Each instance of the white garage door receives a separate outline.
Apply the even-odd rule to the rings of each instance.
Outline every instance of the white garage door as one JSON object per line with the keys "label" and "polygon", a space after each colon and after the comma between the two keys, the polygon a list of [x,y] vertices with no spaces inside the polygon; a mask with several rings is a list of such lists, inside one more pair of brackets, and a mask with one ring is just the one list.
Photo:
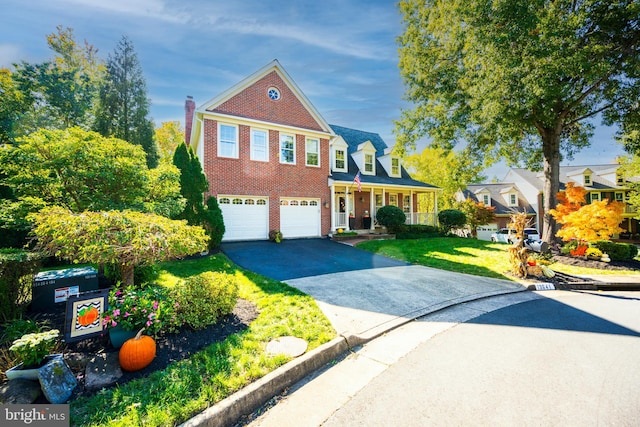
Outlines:
{"label": "white garage door", "polygon": [[222,212],[226,231],[223,237],[223,241],[242,240],[260,240],[268,238],[268,199],[264,197],[240,196],[222,195],[218,197],[218,203]]}
{"label": "white garage door", "polygon": [[282,198],[280,202],[280,228],[284,238],[313,237],[318,237],[321,235],[320,226],[320,199],[290,198]]}

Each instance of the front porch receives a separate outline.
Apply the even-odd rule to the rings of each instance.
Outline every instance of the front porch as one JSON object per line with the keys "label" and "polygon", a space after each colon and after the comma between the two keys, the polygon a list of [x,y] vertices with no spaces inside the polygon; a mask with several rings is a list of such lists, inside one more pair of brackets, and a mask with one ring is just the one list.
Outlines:
{"label": "front porch", "polygon": [[376,234],[376,230],[380,227],[376,220],[376,211],[386,205],[398,206],[406,215],[406,224],[437,225],[437,191],[433,189],[392,187],[361,186],[360,191],[354,184],[348,185],[333,184],[331,188],[331,230],[334,235],[338,230],[349,231],[353,230]]}

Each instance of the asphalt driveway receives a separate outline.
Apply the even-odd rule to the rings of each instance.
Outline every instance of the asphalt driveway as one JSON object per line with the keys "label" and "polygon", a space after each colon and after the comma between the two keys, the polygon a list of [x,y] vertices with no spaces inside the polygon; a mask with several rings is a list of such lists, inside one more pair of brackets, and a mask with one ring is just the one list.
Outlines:
{"label": "asphalt driveway", "polygon": [[527,289],[517,282],[469,275],[410,264],[371,253],[343,244],[325,239],[300,239],[296,240],[285,240],[279,244],[267,241],[223,243],[221,249],[237,265],[265,276],[287,283],[312,297],[340,335],[347,337],[351,344],[366,341],[413,319],[443,308],[480,298],[522,291]]}
{"label": "asphalt driveway", "polygon": [[278,281],[283,281],[335,273],[387,267],[407,266],[407,263],[378,255],[327,239],[293,239],[283,241],[279,244],[268,241],[225,242],[221,245],[221,249],[233,262],[242,267]]}

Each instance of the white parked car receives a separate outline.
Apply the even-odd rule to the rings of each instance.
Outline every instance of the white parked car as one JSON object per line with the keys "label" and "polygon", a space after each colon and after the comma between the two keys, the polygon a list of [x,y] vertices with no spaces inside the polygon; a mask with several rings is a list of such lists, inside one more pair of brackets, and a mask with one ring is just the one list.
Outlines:
{"label": "white parked car", "polygon": [[540,240],[540,236],[538,232],[535,228],[525,228],[524,231],[524,238],[527,239],[536,240]]}
{"label": "white parked car", "polygon": [[516,238],[516,234],[515,230],[506,228],[502,228],[496,232],[491,235],[491,242],[497,242],[508,243],[510,244],[514,242]]}

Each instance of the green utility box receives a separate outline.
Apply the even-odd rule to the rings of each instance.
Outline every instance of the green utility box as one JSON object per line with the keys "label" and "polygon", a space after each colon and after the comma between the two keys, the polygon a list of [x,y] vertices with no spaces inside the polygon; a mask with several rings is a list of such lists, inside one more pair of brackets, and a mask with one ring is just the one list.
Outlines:
{"label": "green utility box", "polygon": [[92,267],[81,267],[41,272],[36,275],[33,282],[32,291],[32,297],[31,310],[37,312],[54,310],[60,308],[64,309],[65,304],[69,296],[76,295],[81,293],[98,289],[99,287],[97,270]]}

